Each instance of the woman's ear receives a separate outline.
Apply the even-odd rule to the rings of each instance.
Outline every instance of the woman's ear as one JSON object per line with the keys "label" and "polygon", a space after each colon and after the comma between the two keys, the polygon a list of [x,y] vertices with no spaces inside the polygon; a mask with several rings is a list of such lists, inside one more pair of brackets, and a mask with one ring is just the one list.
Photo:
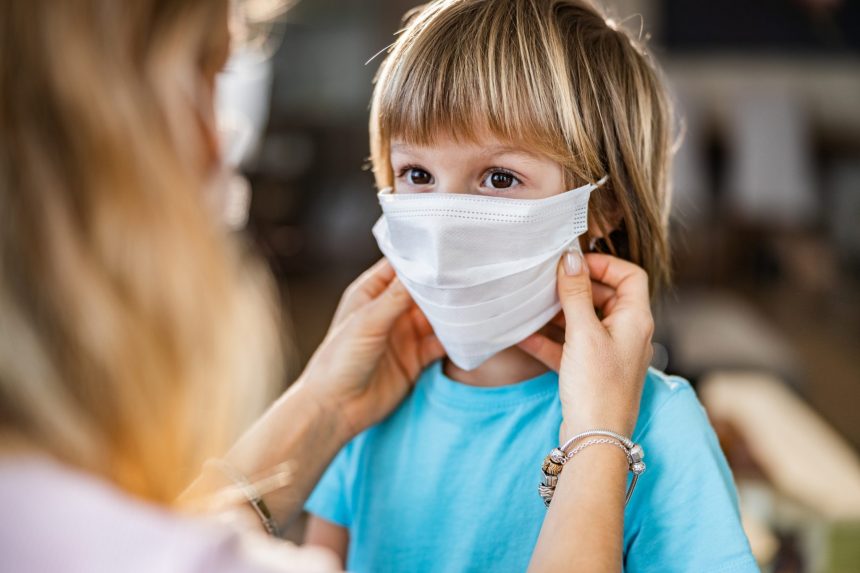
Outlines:
{"label": "woman's ear", "polygon": [[214,103],[214,81],[201,74],[198,84],[196,103],[194,111],[197,125],[200,130],[200,140],[202,145],[204,168],[207,172],[217,167],[220,163],[222,151]]}
{"label": "woman's ear", "polygon": [[219,125],[215,107],[216,79],[225,66],[230,55],[231,41],[229,8],[225,2],[224,12],[219,14],[206,38],[206,49],[197,63],[197,70],[194,93],[194,113],[201,133],[204,167],[208,172],[220,165],[223,152]]}

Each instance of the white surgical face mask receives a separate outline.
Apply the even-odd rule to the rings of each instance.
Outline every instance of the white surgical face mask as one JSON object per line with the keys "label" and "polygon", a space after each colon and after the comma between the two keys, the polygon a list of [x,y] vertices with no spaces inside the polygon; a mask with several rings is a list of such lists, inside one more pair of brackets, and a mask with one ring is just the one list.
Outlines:
{"label": "white surgical face mask", "polygon": [[395,194],[389,188],[378,193],[383,215],[372,229],[380,248],[415,301],[427,317],[452,362],[464,370],[472,370],[498,352],[519,342],[546,324],[560,309],[556,288],[556,267],[561,254],[569,249],[579,249],[578,237],[587,230],[587,210],[590,193],[605,181],[605,177],[596,184],[590,184],[546,199],[528,200],[457,194]]}

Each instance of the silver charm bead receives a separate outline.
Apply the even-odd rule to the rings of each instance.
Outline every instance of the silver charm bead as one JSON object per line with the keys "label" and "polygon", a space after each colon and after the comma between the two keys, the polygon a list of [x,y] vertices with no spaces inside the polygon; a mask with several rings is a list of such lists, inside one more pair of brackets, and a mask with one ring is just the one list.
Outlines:
{"label": "silver charm bead", "polygon": [[629,455],[634,463],[642,461],[644,458],[644,451],[640,444],[635,444],[629,451]]}
{"label": "silver charm bead", "polygon": [[564,452],[559,448],[555,448],[550,452],[549,456],[552,461],[557,464],[563,464],[566,460],[566,456]]}

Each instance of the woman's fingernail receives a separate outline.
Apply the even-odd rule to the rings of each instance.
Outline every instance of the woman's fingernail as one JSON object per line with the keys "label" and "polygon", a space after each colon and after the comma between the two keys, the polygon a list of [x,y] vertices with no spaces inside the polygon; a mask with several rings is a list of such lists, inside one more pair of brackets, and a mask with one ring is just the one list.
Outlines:
{"label": "woman's fingernail", "polygon": [[565,273],[566,275],[571,276],[579,275],[582,270],[584,262],[582,257],[578,251],[569,251],[564,254],[563,262]]}

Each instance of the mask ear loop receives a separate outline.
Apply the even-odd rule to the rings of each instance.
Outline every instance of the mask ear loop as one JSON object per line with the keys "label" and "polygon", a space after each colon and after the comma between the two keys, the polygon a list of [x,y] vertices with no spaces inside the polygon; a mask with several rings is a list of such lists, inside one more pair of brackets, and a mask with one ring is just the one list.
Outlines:
{"label": "mask ear loop", "polygon": [[[599,237],[591,237],[588,243],[588,252],[595,252],[598,246],[598,242],[603,239]],[[609,179],[609,175],[607,174],[595,182],[593,191],[597,190],[605,184]]]}
{"label": "mask ear loop", "polygon": [[[594,237],[589,240],[589,248],[591,252],[610,254],[626,260],[630,260],[629,240],[625,222],[622,217],[618,223],[616,228],[613,229],[604,236],[600,237]],[[608,175],[602,178],[598,181],[598,185],[605,183],[608,179]]]}

